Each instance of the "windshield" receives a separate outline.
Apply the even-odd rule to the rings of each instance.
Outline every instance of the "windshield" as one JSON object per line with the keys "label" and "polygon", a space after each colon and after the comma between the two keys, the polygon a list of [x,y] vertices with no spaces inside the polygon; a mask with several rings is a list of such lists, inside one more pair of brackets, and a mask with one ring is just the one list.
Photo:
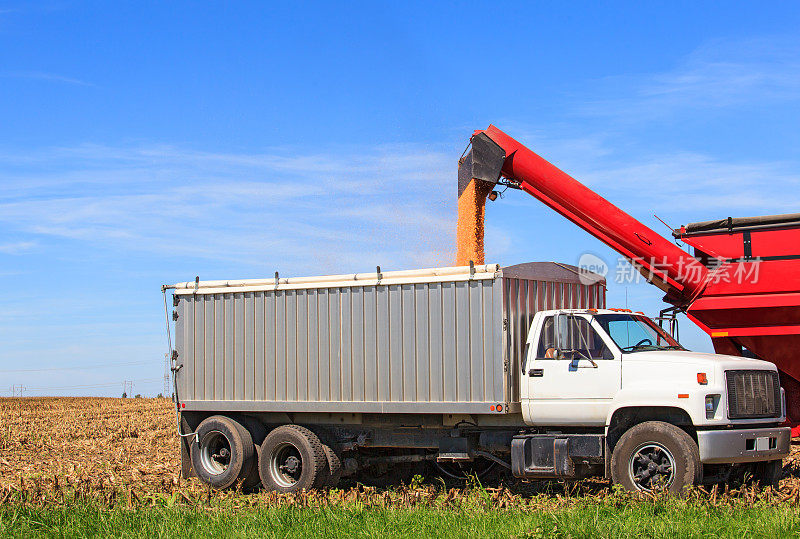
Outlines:
{"label": "windshield", "polygon": [[620,313],[618,314],[604,314],[596,315],[595,318],[612,339],[623,352],[631,352],[661,350],[685,350],[679,343],[647,317]]}

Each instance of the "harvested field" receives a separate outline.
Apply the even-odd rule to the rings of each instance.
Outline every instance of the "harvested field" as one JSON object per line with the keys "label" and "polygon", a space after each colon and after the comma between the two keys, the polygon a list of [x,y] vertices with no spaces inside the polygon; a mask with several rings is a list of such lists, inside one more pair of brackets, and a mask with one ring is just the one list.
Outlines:
{"label": "harvested field", "polygon": [[160,489],[164,483],[178,483],[180,469],[174,404],[168,399],[52,398],[26,398],[22,399],[0,399],[0,488],[37,478],[74,482],[89,481],[98,485],[123,486],[135,485],[146,489]]}
{"label": "harvested field", "polygon": [[[167,399],[51,398],[7,399],[0,399],[0,504],[23,502],[46,506],[72,504],[78,501],[106,506],[183,504],[194,505],[225,503],[243,507],[269,505],[300,507],[336,506],[356,503],[361,508],[397,508],[422,506],[427,508],[530,509],[569,507],[589,501],[615,505],[631,499],[656,499],[652,496],[633,497],[616,492],[607,482],[599,479],[570,484],[556,482],[514,483],[485,486],[474,483],[463,488],[448,488],[435,478],[419,478],[410,485],[399,485],[387,490],[355,485],[335,490],[286,495],[262,492],[250,495],[233,492],[214,493],[194,479],[181,479],[173,403]],[[747,487],[728,489],[696,489],[690,498],[696,502],[716,507],[744,507],[755,504],[799,506],[800,502],[800,445],[795,444],[793,454],[784,461],[785,476],[778,490]]]}

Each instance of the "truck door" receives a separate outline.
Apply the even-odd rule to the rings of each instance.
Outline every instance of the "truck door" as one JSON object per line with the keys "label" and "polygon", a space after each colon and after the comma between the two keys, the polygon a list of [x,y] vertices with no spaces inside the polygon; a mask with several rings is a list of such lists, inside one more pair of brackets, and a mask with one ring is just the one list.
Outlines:
{"label": "truck door", "polygon": [[589,315],[571,314],[555,314],[544,317],[539,325],[538,332],[529,338],[528,351],[522,378],[522,403],[524,418],[527,423],[541,425],[574,425],[601,426],[605,424],[608,410],[612,400],[621,387],[621,354],[611,351],[616,349],[597,323]]}

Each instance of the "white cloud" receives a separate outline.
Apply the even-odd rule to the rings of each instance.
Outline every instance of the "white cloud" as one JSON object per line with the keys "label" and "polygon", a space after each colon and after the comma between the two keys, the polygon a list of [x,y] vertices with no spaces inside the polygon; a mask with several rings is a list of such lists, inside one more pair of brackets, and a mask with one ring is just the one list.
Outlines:
{"label": "white cloud", "polygon": [[13,255],[17,255],[22,254],[33,249],[37,245],[36,242],[26,241],[19,242],[5,243],[0,243],[0,253],[5,254]]}
{"label": "white cloud", "polygon": [[325,259],[330,270],[359,269],[379,262],[387,267],[406,267],[425,260],[446,262],[453,245],[455,213],[455,160],[440,152],[416,146],[394,146],[335,150],[311,155],[293,154],[283,149],[257,154],[225,154],[188,150],[167,146],[117,147],[83,145],[75,147],[29,152],[0,152],[0,227],[16,233],[83,242],[101,250],[233,260],[243,264],[312,269],[314,260]]}
{"label": "white cloud", "polygon": [[668,153],[660,155],[642,156],[630,163],[607,163],[593,170],[584,169],[580,177],[588,184],[612,196],[626,199],[632,205],[645,208],[649,207],[677,211],[691,210],[706,215],[711,211],[724,212],[767,213],[793,212],[800,209],[800,164],[789,162],[726,162],[707,155],[691,153]]}
{"label": "white cloud", "polygon": [[92,83],[75,78],[52,73],[37,71],[13,71],[4,73],[3,76],[8,78],[27,79],[70,84],[72,85],[85,86],[96,86]]}
{"label": "white cloud", "polygon": [[620,121],[639,121],[668,116],[699,109],[706,111],[734,106],[753,105],[779,101],[796,101],[800,96],[800,41],[793,38],[752,39],[736,41],[726,40],[709,41],[691,53],[672,69],[658,73],[617,76],[600,79],[592,89],[592,96],[576,109],[579,114],[614,117]]}
{"label": "white cloud", "polygon": [[[532,149],[588,187],[602,195],[625,211],[650,210],[666,211],[695,220],[730,215],[789,213],[800,211],[800,162],[791,160],[779,161],[761,161],[742,158],[731,160],[704,153],[684,151],[645,151],[633,152],[615,149],[611,140],[602,133],[594,137],[587,135],[576,138],[562,138],[544,135],[541,131],[527,131],[521,128],[523,135],[518,138]],[[518,203],[511,196],[508,203]]]}

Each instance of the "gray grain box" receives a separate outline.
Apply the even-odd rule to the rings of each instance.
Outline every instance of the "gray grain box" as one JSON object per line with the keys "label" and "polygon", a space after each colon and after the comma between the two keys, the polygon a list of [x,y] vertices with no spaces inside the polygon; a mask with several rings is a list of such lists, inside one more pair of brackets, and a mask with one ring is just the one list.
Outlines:
{"label": "gray grain box", "polygon": [[537,262],[501,268],[496,265],[316,277],[257,280],[188,282],[174,285],[177,319],[175,323],[179,397],[183,410],[284,412],[491,413],[519,412],[518,378],[530,320],[537,311],[558,308],[601,308],[605,306],[605,279],[564,264]]}

